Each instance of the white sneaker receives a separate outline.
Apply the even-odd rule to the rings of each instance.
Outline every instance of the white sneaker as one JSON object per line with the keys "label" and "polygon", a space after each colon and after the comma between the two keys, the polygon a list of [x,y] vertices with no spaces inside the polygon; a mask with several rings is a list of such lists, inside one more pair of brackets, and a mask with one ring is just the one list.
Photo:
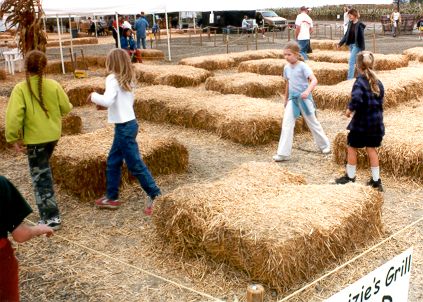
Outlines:
{"label": "white sneaker", "polygon": [[325,147],[327,148],[322,149],[322,153],[325,154],[330,154],[331,152],[331,151],[330,147]]}
{"label": "white sneaker", "polygon": [[276,155],[273,156],[273,160],[276,162],[286,161],[290,160],[290,157],[289,156],[285,156],[276,154]]}

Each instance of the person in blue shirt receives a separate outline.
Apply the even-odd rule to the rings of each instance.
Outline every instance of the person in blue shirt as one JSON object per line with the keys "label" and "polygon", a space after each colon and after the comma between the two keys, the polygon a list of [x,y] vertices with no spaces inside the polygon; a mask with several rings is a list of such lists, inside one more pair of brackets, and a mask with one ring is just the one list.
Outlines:
{"label": "person in blue shirt", "polygon": [[148,27],[149,29],[149,25],[145,17],[143,12],[141,12],[141,14],[136,15],[137,19],[135,23],[134,28],[136,30],[137,38],[137,48],[140,49],[141,47],[141,43],[139,42],[142,42],[142,48],[146,50],[146,31]]}
{"label": "person in blue shirt", "polygon": [[123,34],[121,38],[121,48],[127,51],[130,57],[132,62],[135,62],[142,63],[141,50],[137,49],[136,44],[132,36],[132,30],[128,28],[123,29]]}

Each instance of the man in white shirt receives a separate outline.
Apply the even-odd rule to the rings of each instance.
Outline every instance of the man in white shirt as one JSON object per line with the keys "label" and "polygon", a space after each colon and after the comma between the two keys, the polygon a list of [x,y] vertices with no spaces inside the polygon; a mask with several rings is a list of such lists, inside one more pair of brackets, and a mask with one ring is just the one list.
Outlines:
{"label": "man in white shirt", "polygon": [[397,30],[398,26],[401,22],[401,15],[397,8],[395,8],[393,13],[391,14],[390,19],[390,20],[392,24],[392,29],[393,37],[396,37]]}
{"label": "man in white shirt", "polygon": [[303,6],[300,9],[300,13],[297,17],[295,22],[296,28],[295,32],[295,36],[298,42],[300,48],[300,52],[304,59],[304,60],[308,60],[307,53],[310,47],[310,35],[313,30],[313,20],[309,17],[308,13],[310,9]]}
{"label": "man in white shirt", "polygon": [[344,19],[343,23],[344,29],[344,36],[348,28],[348,24],[350,20],[349,18],[348,11],[353,7],[351,6],[345,6],[344,9],[344,13],[343,17]]}

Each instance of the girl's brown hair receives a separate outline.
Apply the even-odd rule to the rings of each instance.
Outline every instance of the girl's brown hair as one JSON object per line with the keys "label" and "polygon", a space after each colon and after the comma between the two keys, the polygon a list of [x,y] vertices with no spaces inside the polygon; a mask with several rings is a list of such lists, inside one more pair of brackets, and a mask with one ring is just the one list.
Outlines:
{"label": "girl's brown hair", "polygon": [[109,74],[114,74],[121,88],[126,91],[132,91],[133,86],[135,82],[135,74],[134,69],[131,62],[128,54],[125,50],[121,49],[112,49],[109,53],[106,59],[106,69]]}
{"label": "girl's brown hair", "polygon": [[300,53],[300,48],[298,44],[299,43],[292,41],[294,42],[290,42],[285,45],[284,50],[289,50],[296,55],[298,55],[298,57],[300,61],[304,61],[304,59]]}
{"label": "girl's brown hair", "polygon": [[[33,97],[37,100],[47,117],[49,117],[48,112],[43,99],[43,93],[42,88],[43,82],[43,78],[47,64],[47,59],[46,55],[42,52],[37,50],[32,50],[26,54],[25,63],[26,76],[26,80],[30,93],[31,97]],[[31,86],[30,80],[30,76],[38,75],[38,96],[36,96]]]}
{"label": "girl's brown hair", "polygon": [[360,15],[359,14],[357,10],[353,8],[349,10],[348,13],[350,15],[355,16],[353,17],[359,18]]}
{"label": "girl's brown hair", "polygon": [[356,65],[357,63],[357,68],[362,72],[364,76],[369,82],[371,90],[375,95],[379,96],[380,92],[379,81],[374,71],[373,72],[374,60],[374,54],[368,51],[363,51],[357,54],[357,56]]}

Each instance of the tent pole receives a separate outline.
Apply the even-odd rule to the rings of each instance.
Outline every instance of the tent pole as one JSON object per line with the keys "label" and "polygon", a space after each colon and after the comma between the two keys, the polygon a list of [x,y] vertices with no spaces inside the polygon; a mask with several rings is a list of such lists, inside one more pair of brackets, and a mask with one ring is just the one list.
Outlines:
{"label": "tent pole", "polygon": [[193,22],[194,34],[196,34],[196,13],[194,13],[193,16]]}
{"label": "tent pole", "polygon": [[94,23],[95,27],[95,34],[96,38],[98,38],[97,27],[97,20],[95,14],[93,14],[93,18],[95,19]]}
{"label": "tent pole", "polygon": [[72,32],[71,19],[71,15],[69,15],[69,20],[70,36],[70,40],[71,54],[73,60],[74,51],[73,48],[73,37]]}
{"label": "tent pole", "polygon": [[166,28],[167,37],[168,47],[168,55],[169,61],[171,61],[171,57],[170,40],[170,36],[169,27],[168,16],[167,9],[165,9]]}
{"label": "tent pole", "polygon": [[62,69],[63,74],[65,74],[65,67],[64,62],[63,51],[61,35],[60,27],[60,23],[58,15],[56,15],[57,25],[59,38],[60,52],[61,57]]}
{"label": "tent pole", "polygon": [[116,11],[115,16],[116,20],[116,24],[117,28],[116,27],[117,32],[118,48],[121,48],[120,36],[119,27],[120,29],[119,22],[118,14]]}

